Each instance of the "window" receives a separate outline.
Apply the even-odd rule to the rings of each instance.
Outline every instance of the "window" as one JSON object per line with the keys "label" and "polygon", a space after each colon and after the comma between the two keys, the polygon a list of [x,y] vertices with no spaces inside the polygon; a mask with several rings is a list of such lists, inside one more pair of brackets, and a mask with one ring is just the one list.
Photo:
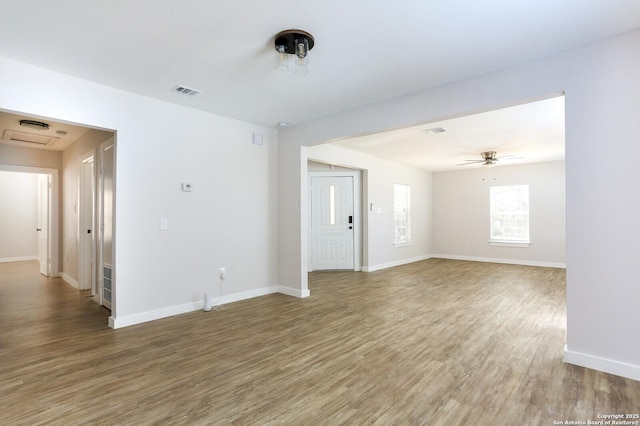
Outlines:
{"label": "window", "polygon": [[394,184],[394,221],[395,237],[394,244],[396,247],[411,244],[410,223],[410,186],[401,184]]}
{"label": "window", "polygon": [[490,243],[493,245],[498,245],[521,246],[525,247],[529,245],[529,185],[516,185],[514,186],[495,186],[490,188]]}
{"label": "window", "polygon": [[330,185],[329,188],[329,199],[330,221],[330,225],[336,225],[336,216],[335,189],[335,185]]}

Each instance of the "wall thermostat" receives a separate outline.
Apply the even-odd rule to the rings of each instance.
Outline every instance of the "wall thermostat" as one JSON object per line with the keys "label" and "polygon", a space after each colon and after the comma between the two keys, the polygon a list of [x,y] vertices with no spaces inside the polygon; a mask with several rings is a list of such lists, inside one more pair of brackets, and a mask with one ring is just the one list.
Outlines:
{"label": "wall thermostat", "polygon": [[182,191],[185,192],[192,192],[192,184],[188,183],[182,183]]}

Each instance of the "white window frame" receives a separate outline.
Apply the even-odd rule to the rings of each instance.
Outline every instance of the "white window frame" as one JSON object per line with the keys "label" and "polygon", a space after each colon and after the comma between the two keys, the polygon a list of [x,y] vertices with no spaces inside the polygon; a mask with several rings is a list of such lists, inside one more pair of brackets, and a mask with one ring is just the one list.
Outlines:
{"label": "white window frame", "polygon": [[[529,247],[531,243],[530,240],[530,208],[529,185],[514,185],[494,186],[490,187],[490,210],[489,214],[490,228],[489,243],[491,246],[512,247]],[[526,219],[526,231],[519,237],[514,232],[502,237],[496,237],[496,232],[495,227],[497,223],[502,223],[505,228],[505,223],[521,222]],[[514,193],[518,193],[526,195],[526,200],[513,200],[510,202],[505,200],[501,200],[501,193],[510,190]],[[512,227],[517,230],[518,226]],[[503,206],[498,206],[501,202]],[[505,201],[509,204],[505,205]]]}
{"label": "white window frame", "polygon": [[[410,185],[402,184],[394,184],[394,244],[393,242],[394,247],[400,247],[409,246],[412,244],[411,233],[411,189]],[[400,195],[404,195],[400,199]]]}

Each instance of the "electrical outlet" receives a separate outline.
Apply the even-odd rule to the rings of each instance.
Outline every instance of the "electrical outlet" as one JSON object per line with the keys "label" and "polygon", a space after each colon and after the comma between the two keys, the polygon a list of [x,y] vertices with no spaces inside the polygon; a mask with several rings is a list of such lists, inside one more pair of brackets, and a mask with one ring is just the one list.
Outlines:
{"label": "electrical outlet", "polygon": [[226,269],[225,267],[221,267],[220,270],[219,275],[220,273],[220,279],[223,279],[223,281],[226,277]]}

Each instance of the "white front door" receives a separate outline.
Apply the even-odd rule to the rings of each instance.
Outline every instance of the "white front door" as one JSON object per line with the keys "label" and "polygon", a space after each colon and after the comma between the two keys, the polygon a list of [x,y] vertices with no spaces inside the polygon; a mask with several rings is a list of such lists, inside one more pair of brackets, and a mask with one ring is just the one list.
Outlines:
{"label": "white front door", "polygon": [[49,175],[39,174],[37,179],[38,185],[38,221],[37,228],[39,251],[40,273],[46,276],[50,276],[49,261],[49,228],[48,224],[49,218]]}
{"label": "white front door", "polygon": [[354,270],[354,223],[355,219],[354,212],[354,178],[349,176],[331,177],[311,176],[311,237],[312,241],[311,270],[328,270],[335,269]]}

